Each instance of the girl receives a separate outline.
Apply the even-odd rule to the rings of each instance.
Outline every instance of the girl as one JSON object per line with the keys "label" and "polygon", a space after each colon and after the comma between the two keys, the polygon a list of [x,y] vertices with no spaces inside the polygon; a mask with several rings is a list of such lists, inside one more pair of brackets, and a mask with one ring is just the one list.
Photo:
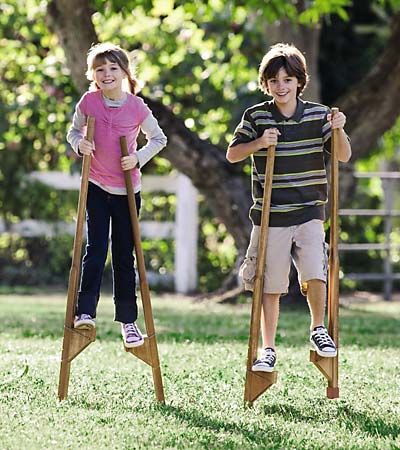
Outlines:
{"label": "girl", "polygon": [[[123,171],[130,170],[135,193],[138,212],[140,208],[140,169],[166,145],[167,139],[150,110],[143,100],[135,95],[137,91],[137,80],[132,76],[127,53],[118,46],[108,43],[91,46],[87,59],[87,78],[92,82],[89,91],[85,93],[77,104],[72,123],[67,135],[67,140],[79,155],[92,155],[91,162],[87,202],[87,238],[86,253],[83,259],[81,283],[78,295],[74,327],[78,329],[90,329],[95,327],[96,310],[100,292],[101,281],[107,254],[109,234],[111,225],[111,236],[113,283],[113,295],[115,306],[115,321],[121,322],[122,335],[125,346],[130,348],[142,345],[144,341],[142,334],[135,323],[138,314],[137,309],[133,248],[134,246]],[[93,143],[83,138],[87,116],[95,116],[95,130]],[[119,140],[120,136],[126,136],[130,155],[126,157],[121,157]],[[143,131],[148,142],[138,151],[136,140],[140,129]]]}

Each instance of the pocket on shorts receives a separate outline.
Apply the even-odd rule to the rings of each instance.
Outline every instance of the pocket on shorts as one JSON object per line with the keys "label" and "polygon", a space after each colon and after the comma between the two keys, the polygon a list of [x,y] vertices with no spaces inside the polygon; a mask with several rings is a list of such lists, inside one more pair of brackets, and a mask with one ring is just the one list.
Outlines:
{"label": "pocket on shorts", "polygon": [[239,276],[243,283],[246,284],[250,284],[254,283],[255,276],[256,272],[256,266],[257,258],[255,257],[246,257],[239,270]]}
{"label": "pocket on shorts", "polygon": [[323,254],[324,252],[323,259],[323,270],[325,277],[326,280],[327,278],[329,266],[329,245],[328,243],[324,241],[324,249]]}

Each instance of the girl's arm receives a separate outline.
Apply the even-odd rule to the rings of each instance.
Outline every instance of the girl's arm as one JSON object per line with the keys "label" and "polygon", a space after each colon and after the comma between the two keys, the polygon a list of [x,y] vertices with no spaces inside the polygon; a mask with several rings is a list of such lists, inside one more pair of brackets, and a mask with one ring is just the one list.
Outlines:
{"label": "girl's arm", "polygon": [[75,152],[80,156],[84,154],[90,154],[93,150],[93,144],[85,139],[84,135],[84,131],[86,124],[86,116],[82,112],[78,106],[77,106],[74,113],[71,125],[67,133],[67,140]]}
{"label": "girl's arm", "polygon": [[154,116],[150,113],[142,123],[141,128],[146,137],[147,143],[141,148],[136,153],[140,168],[142,167],[158,153],[166,146],[167,142],[167,138],[159,126],[157,121]]}

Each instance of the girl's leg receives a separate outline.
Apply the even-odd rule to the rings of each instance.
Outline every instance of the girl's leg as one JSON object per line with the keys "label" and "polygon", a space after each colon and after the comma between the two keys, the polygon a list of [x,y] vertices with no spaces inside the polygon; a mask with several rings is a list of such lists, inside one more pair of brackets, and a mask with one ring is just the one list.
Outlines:
{"label": "girl's leg", "polygon": [[[124,323],[132,323],[136,321],[138,315],[136,291],[136,276],[134,264],[134,254],[133,256],[134,245],[127,196],[113,196],[112,225],[111,239],[112,241],[112,260],[115,310],[115,320]],[[140,193],[136,193],[135,196],[138,214],[140,209]]]}
{"label": "girl's leg", "polygon": [[263,305],[261,317],[261,328],[262,332],[263,348],[271,347],[275,349],[275,340],[278,321],[279,315],[279,304],[280,294],[263,294]]}
{"label": "girl's leg", "polygon": [[88,314],[96,318],[96,310],[99,297],[101,282],[107,253],[108,245],[110,215],[109,208],[108,194],[96,185],[89,183],[87,203],[87,236],[86,253],[83,259],[81,283],[78,295],[77,314]]}

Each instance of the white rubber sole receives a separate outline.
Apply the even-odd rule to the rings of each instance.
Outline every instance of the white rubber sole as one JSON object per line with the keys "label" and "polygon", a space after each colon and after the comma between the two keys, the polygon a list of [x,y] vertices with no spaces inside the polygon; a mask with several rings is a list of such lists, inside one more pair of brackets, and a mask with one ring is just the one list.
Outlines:
{"label": "white rubber sole", "polygon": [[319,356],[328,358],[332,358],[337,356],[337,350],[334,352],[324,352],[318,349],[318,348],[314,342],[310,341],[311,347],[312,350],[316,351],[316,352]]}
{"label": "white rubber sole", "polygon": [[273,372],[275,368],[264,367],[254,366],[252,368],[252,372],[262,372],[269,373]]}
{"label": "white rubber sole", "polygon": [[126,343],[124,340],[124,346],[127,348],[133,348],[138,347],[144,344],[144,338],[142,341],[138,341],[134,343]]}
{"label": "white rubber sole", "polygon": [[84,321],[79,321],[73,324],[75,329],[86,330],[91,330],[95,328],[95,324],[93,321],[83,320]]}

